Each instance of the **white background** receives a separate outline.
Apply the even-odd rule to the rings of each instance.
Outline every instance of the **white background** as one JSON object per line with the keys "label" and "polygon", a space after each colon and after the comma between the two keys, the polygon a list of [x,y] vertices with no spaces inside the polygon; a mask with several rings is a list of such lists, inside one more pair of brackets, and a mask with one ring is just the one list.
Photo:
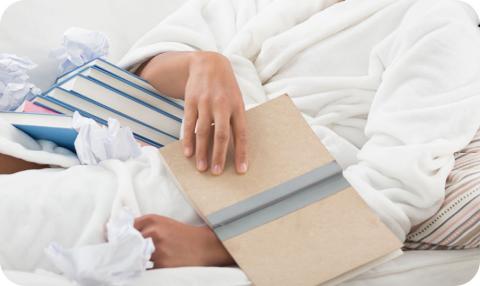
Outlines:
{"label": "white background", "polygon": [[[2,15],[6,8],[12,4],[13,3],[19,1],[17,0],[0,0],[0,16]],[[480,14],[480,0],[463,0],[463,1],[468,3],[476,9],[479,14]],[[7,286],[14,285],[14,284],[8,281],[4,276],[2,271],[0,271],[0,286]],[[480,285],[480,271],[475,278],[470,282],[466,284],[465,285],[465,286],[469,286]],[[82,0],[77,0],[80,1]],[[0,53],[2,52],[1,50]]]}

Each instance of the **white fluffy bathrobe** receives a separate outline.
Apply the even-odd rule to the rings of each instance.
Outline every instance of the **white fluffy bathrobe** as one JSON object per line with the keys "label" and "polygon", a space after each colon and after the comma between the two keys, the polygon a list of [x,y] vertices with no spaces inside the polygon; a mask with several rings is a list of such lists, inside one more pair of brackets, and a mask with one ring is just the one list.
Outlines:
{"label": "white fluffy bathrobe", "polygon": [[[284,93],[289,94],[319,137],[336,159],[345,169],[345,176],[371,207],[399,238],[404,239],[410,228],[433,214],[442,202],[446,178],[453,165],[453,153],[466,145],[480,126],[480,32],[476,26],[478,18],[471,9],[454,0],[350,0],[332,5],[336,1],[320,0],[299,1],[285,0],[198,0],[189,2],[141,38],[120,62],[121,66],[134,68],[140,63],[160,52],[206,50],[221,52],[230,59],[247,106],[252,106]],[[0,128],[0,152],[14,155],[32,161],[63,166],[78,165],[68,169],[31,170],[8,176],[0,176],[0,264],[9,269],[32,270],[39,266],[49,269],[42,250],[53,239],[68,248],[103,241],[103,227],[113,210],[124,204],[141,213],[158,213],[189,223],[200,223],[199,219],[186,203],[167,175],[154,148],[145,146],[141,158],[127,162],[108,160],[97,166],[79,166],[72,154],[60,154],[50,145],[32,141],[9,126]]]}
{"label": "white fluffy bathrobe", "polygon": [[332,5],[333,0],[299,1],[211,0],[189,2],[139,40],[121,62],[124,67],[133,67],[160,52],[205,50],[221,52],[231,60],[247,106],[260,103],[284,93],[288,93],[316,133],[336,159],[345,169],[344,175],[382,220],[403,240],[411,227],[434,214],[444,198],[445,180],[453,165],[453,153],[466,145],[480,125],[480,31],[477,27],[477,18],[471,9],[456,1],[448,0],[349,0]]}

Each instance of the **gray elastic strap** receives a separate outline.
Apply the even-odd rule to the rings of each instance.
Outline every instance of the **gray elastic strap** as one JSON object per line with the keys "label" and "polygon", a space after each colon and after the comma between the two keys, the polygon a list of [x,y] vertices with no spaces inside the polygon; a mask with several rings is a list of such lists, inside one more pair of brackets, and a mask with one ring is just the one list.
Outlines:
{"label": "gray elastic strap", "polygon": [[227,207],[208,216],[207,219],[219,238],[225,240],[236,236],[257,227],[286,215],[338,192],[348,187],[349,183],[342,177],[342,170],[336,162],[332,162],[328,164],[270,189],[231,206]]}

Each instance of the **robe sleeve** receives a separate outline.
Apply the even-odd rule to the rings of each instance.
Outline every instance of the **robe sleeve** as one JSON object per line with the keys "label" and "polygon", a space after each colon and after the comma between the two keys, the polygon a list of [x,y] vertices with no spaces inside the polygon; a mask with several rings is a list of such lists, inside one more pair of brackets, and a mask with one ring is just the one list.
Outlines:
{"label": "robe sleeve", "polygon": [[418,224],[434,215],[444,200],[446,179],[454,164],[454,153],[467,145],[474,135],[480,124],[480,34],[477,25],[477,18],[463,5],[456,1],[419,1],[411,7],[397,30],[383,43],[377,47],[373,53],[384,67],[381,83],[370,110],[367,125],[365,130],[368,140],[358,154],[358,162],[345,170],[344,175],[370,206],[397,235],[401,240],[405,238],[412,226]]}
{"label": "robe sleeve", "polygon": [[190,0],[138,40],[120,61],[118,65],[133,72],[144,62],[154,56],[164,52],[173,51],[214,51],[222,54],[230,60],[246,106],[251,107],[267,99],[257,70],[253,62],[260,51],[265,40],[275,36],[305,20],[316,13],[341,0],[318,0],[302,1],[280,0]]}
{"label": "robe sleeve", "polygon": [[159,24],[140,38],[120,61],[119,65],[125,68],[131,68],[160,53],[170,51],[215,51],[229,56],[233,54],[251,59],[257,55],[265,39],[273,36],[305,20],[315,13],[341,0],[316,0],[300,2],[287,0],[190,0]]}

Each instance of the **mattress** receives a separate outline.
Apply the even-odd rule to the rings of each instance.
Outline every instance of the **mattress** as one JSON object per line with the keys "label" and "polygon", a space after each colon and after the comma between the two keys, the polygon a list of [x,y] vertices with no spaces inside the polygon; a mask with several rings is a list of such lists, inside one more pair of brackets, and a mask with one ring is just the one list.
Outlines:
{"label": "mattress", "polygon": [[[480,249],[472,250],[444,251],[411,251],[391,261],[373,269],[349,281],[342,284],[342,286],[382,286],[387,285],[391,286],[410,285],[435,286],[446,286],[461,285],[471,280],[478,270],[480,262]],[[137,280],[131,285],[138,286],[165,285],[186,286],[197,285],[214,286],[218,285],[247,286],[251,284],[240,269],[231,267],[182,267],[147,271],[144,275]],[[40,271],[33,273],[10,271],[5,271],[6,276],[12,281],[20,285],[37,286],[73,286],[76,285],[57,275]]]}

